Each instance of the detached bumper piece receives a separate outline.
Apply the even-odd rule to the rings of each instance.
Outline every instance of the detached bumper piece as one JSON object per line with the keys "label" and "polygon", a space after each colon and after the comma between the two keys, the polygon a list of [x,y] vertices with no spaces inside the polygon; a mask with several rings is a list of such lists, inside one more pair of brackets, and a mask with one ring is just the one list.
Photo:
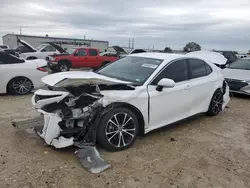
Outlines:
{"label": "detached bumper piece", "polygon": [[99,173],[104,171],[110,167],[110,164],[109,164],[102,159],[99,153],[96,148],[97,147],[91,146],[84,146],[84,147],[80,149],[75,152],[76,155],[79,159],[81,163],[82,167],[86,169],[92,173]]}
{"label": "detached bumper piece", "polygon": [[29,133],[36,133],[45,140],[48,145],[52,145],[57,148],[62,148],[67,147],[73,145],[79,148],[75,153],[77,157],[78,157],[83,168],[87,170],[92,173],[100,173],[111,167],[111,165],[104,161],[101,157],[95,146],[95,136],[93,136],[95,131],[91,131],[90,135],[88,135],[89,139],[83,139],[86,141],[82,142],[77,141],[72,138],[67,138],[60,136],[55,139],[53,136],[61,131],[59,125],[58,127],[59,118],[55,116],[51,116],[48,114],[43,114],[45,115],[35,118],[23,120],[15,121],[12,122],[12,126],[21,130],[24,130]]}

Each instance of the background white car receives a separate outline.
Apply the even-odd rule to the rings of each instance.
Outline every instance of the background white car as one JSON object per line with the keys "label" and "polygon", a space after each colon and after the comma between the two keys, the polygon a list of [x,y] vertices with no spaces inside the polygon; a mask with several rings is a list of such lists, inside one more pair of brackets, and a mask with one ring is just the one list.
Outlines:
{"label": "background white car", "polygon": [[47,144],[52,145],[57,148],[61,148],[73,145],[86,145],[95,143],[95,137],[103,147],[109,150],[116,151],[128,148],[135,142],[137,136],[169,124],[183,119],[199,113],[206,113],[209,115],[216,115],[224,109],[229,100],[229,89],[225,82],[221,69],[205,59],[200,59],[189,55],[154,53],[140,53],[129,55],[95,72],[68,72],[55,74],[44,77],[42,81],[49,86],[48,90],[37,90],[32,98],[32,103],[39,113],[43,113],[45,118],[44,127],[37,133],[44,139]]}
{"label": "background white car", "polygon": [[[20,56],[21,58],[29,60],[40,59],[46,59],[47,56],[55,54],[60,54],[60,51],[53,46],[49,45],[51,44],[45,43],[41,44],[36,47],[34,47],[25,41],[23,40],[18,39],[19,44],[20,43],[31,51],[32,52],[21,53]],[[63,51],[64,53],[64,50]]]}
{"label": "background white car", "polygon": [[223,69],[223,73],[224,73],[226,80],[229,86],[231,92],[243,94],[250,95],[250,57],[247,58],[239,59],[226,67],[228,68]]}
{"label": "background white car", "polygon": [[41,78],[47,75],[48,73],[46,68],[47,64],[48,63],[44,60],[38,59],[40,60],[26,60],[20,59],[12,55],[2,51],[0,51],[0,77],[1,75],[0,84],[0,93],[7,93],[23,95],[28,93],[32,91],[32,89],[34,89],[41,88],[45,84],[41,82]]}

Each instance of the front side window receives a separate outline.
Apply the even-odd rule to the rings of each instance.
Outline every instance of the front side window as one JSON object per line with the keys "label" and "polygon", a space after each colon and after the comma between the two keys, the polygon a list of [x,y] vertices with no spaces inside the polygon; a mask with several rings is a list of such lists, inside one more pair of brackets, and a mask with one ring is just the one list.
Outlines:
{"label": "front side window", "polygon": [[177,61],[172,63],[165,68],[155,79],[152,83],[153,85],[157,85],[160,80],[164,78],[168,78],[174,80],[175,82],[179,82],[184,81],[188,79],[188,72],[187,61],[185,60],[179,60]]}
{"label": "front side window", "polygon": [[238,59],[238,60],[229,65],[227,68],[232,69],[239,69],[246,70],[250,70],[250,59]]}
{"label": "front side window", "polygon": [[89,55],[92,56],[97,56],[98,55],[97,50],[93,49],[89,49]]}
{"label": "front side window", "polygon": [[143,85],[145,81],[146,81],[162,62],[163,60],[141,57],[131,56],[127,56],[125,57],[120,59],[113,63],[101,69],[97,72],[99,74],[118,79],[131,82],[137,85]]}
{"label": "front side window", "polygon": [[77,56],[86,56],[87,55],[85,50],[84,49],[80,49],[79,51],[78,49]]}
{"label": "front side window", "polygon": [[192,79],[201,77],[206,76],[212,72],[212,71],[211,67],[204,62],[204,61],[197,59],[189,59],[188,62],[189,60],[191,79]]}
{"label": "front side window", "polygon": [[13,64],[20,63],[24,63],[25,61],[14,56],[10,54],[4,52],[0,52],[0,64]]}

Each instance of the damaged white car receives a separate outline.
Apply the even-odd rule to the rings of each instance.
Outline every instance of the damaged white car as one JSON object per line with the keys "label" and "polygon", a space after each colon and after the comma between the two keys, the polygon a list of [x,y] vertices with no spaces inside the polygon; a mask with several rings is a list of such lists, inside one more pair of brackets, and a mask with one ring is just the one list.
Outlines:
{"label": "damaged white car", "polygon": [[229,101],[229,89],[220,68],[207,60],[185,55],[175,54],[153,53],[140,53],[127,56],[95,72],[71,72],[59,73],[47,76],[41,80],[48,85],[48,89],[36,91],[32,98],[32,102],[36,110],[44,115],[44,126],[38,130],[38,134],[44,139],[47,144],[59,148],[63,148],[73,145],[83,148],[89,146],[95,146],[96,141],[107,150],[116,151],[122,150],[130,147],[135,141],[137,137],[158,128],[200,113],[205,113],[209,115],[216,115],[223,110]]}

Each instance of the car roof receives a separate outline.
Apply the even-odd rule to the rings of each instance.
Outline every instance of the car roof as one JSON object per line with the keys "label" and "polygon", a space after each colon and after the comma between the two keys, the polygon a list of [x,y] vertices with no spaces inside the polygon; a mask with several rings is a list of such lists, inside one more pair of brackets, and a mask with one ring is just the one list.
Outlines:
{"label": "car roof", "polygon": [[186,55],[182,54],[166,53],[148,52],[144,52],[146,53],[139,53],[128,55],[131,56],[141,57],[150,58],[159,59],[169,62],[176,59],[180,58],[187,57]]}

